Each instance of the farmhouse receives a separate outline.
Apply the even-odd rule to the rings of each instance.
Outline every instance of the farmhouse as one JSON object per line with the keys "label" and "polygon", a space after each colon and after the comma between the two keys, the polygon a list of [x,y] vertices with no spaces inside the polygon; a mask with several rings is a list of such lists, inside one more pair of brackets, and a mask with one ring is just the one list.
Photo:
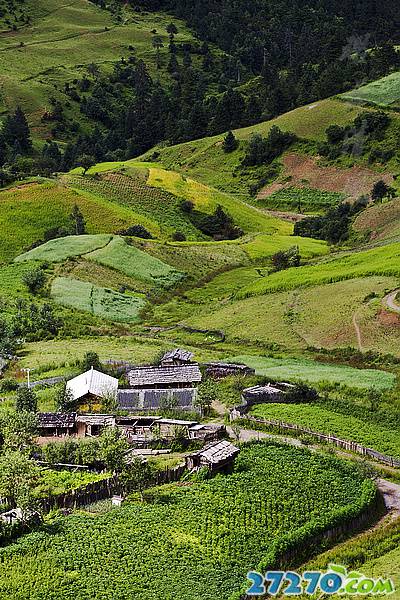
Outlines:
{"label": "farmhouse", "polygon": [[52,437],[65,437],[73,434],[74,432],[76,421],[76,413],[38,413],[37,416],[39,437],[43,438]]}
{"label": "farmhouse", "polygon": [[115,427],[116,421],[115,417],[113,415],[91,414],[79,414],[76,419],[76,432],[78,437],[91,437],[96,436],[101,434],[103,430],[107,427]]}
{"label": "farmhouse", "polygon": [[277,403],[285,401],[285,395],[296,386],[286,383],[281,383],[273,385],[269,384],[262,386],[256,386],[244,389],[242,393],[242,396],[245,401],[250,404],[261,403]]}
{"label": "farmhouse", "polygon": [[[157,366],[138,367],[128,372],[129,390],[118,390],[118,409],[131,412],[168,409],[193,410],[196,404],[197,396],[197,384],[201,382],[202,376],[198,364],[189,362],[185,363],[181,361],[191,361],[192,354],[179,350],[168,352],[163,358],[164,364]],[[182,364],[174,364],[179,361]]]}
{"label": "farmhouse", "polygon": [[197,423],[189,428],[189,439],[194,440],[204,440],[208,442],[218,440],[226,435],[226,426],[213,423]]}
{"label": "farmhouse", "polygon": [[186,457],[186,467],[191,470],[205,467],[213,471],[226,470],[232,467],[234,461],[241,450],[226,440],[221,440],[209,443],[201,450]]}
{"label": "farmhouse", "polygon": [[112,396],[116,397],[118,388],[118,379],[112,377],[96,370],[92,367],[90,370],[74,378],[67,382],[67,390],[71,393],[73,398],[75,401],[92,403],[93,402],[100,401],[105,398]]}

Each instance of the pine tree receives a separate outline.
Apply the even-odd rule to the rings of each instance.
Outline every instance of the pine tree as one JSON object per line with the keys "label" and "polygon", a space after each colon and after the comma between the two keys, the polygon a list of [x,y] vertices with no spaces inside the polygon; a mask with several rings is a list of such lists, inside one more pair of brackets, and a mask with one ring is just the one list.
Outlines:
{"label": "pine tree", "polygon": [[238,145],[238,142],[232,131],[229,131],[224,139],[222,146],[223,149],[225,153],[229,153],[232,152],[237,149]]}
{"label": "pine tree", "polygon": [[75,204],[73,208],[73,210],[70,216],[71,219],[73,223],[76,236],[77,235],[81,235],[85,234],[86,230],[85,229],[86,226],[84,218],[82,213],[77,204]]}
{"label": "pine tree", "polygon": [[5,141],[12,147],[18,147],[21,153],[28,153],[32,147],[28,122],[24,113],[19,105],[13,115],[10,115],[6,118],[3,131]]}

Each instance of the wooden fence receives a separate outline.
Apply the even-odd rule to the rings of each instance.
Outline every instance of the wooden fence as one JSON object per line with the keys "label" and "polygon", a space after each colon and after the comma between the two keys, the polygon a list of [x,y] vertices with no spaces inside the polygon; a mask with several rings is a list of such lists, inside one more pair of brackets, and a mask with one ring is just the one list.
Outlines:
{"label": "wooden fence", "polygon": [[[109,478],[94,482],[89,483],[84,486],[72,491],[51,496],[40,501],[40,507],[43,513],[47,513],[53,509],[71,509],[90,504],[102,500],[111,498],[114,494],[121,494],[122,490],[121,484],[117,476],[114,476]],[[153,481],[150,482],[150,486],[160,485],[180,480],[186,468],[184,463],[173,468],[169,468],[162,471],[157,471]]]}
{"label": "wooden fence", "polygon": [[300,435],[309,435],[317,439],[322,442],[332,444],[340,448],[366,456],[372,459],[392,467],[400,467],[400,460],[390,456],[385,455],[374,450],[366,447],[358,443],[342,439],[332,435],[314,431],[310,429],[293,424],[271,419],[263,419],[241,414],[239,412],[237,417],[233,414],[233,419],[238,418],[260,425],[277,428],[280,431],[295,432]]}

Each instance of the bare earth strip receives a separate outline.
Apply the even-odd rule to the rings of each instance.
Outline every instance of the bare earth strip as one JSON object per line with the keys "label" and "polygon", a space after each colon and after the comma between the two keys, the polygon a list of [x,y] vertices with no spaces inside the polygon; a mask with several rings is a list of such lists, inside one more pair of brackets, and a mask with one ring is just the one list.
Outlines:
{"label": "bare earth strip", "polygon": [[266,199],[275,192],[292,187],[309,187],[329,192],[343,193],[351,199],[357,199],[360,195],[369,193],[376,182],[381,179],[389,185],[393,184],[393,176],[388,173],[377,173],[365,167],[355,166],[349,169],[340,169],[336,167],[323,167],[318,164],[318,159],[289,152],[283,159],[282,183],[275,182],[262,189],[258,195],[258,199]]}

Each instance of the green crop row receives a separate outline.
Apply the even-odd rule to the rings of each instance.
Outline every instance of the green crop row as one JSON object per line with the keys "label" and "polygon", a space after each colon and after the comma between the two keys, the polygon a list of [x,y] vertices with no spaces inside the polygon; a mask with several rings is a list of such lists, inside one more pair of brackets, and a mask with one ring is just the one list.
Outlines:
{"label": "green crop row", "polygon": [[243,447],[232,474],[186,485],[172,484],[148,491],[146,503],[127,503],[123,507],[95,516],[75,514],[67,518],[61,518],[48,528],[26,535],[13,544],[0,550],[0,598],[18,600],[66,600],[73,597],[77,600],[110,600],[119,599],[152,600],[159,597],[168,600],[229,600],[243,588],[248,570],[257,568],[258,564],[309,534],[326,528],[344,518],[357,515],[374,492],[372,483],[365,481],[355,467],[337,459],[286,446],[262,442]]}

